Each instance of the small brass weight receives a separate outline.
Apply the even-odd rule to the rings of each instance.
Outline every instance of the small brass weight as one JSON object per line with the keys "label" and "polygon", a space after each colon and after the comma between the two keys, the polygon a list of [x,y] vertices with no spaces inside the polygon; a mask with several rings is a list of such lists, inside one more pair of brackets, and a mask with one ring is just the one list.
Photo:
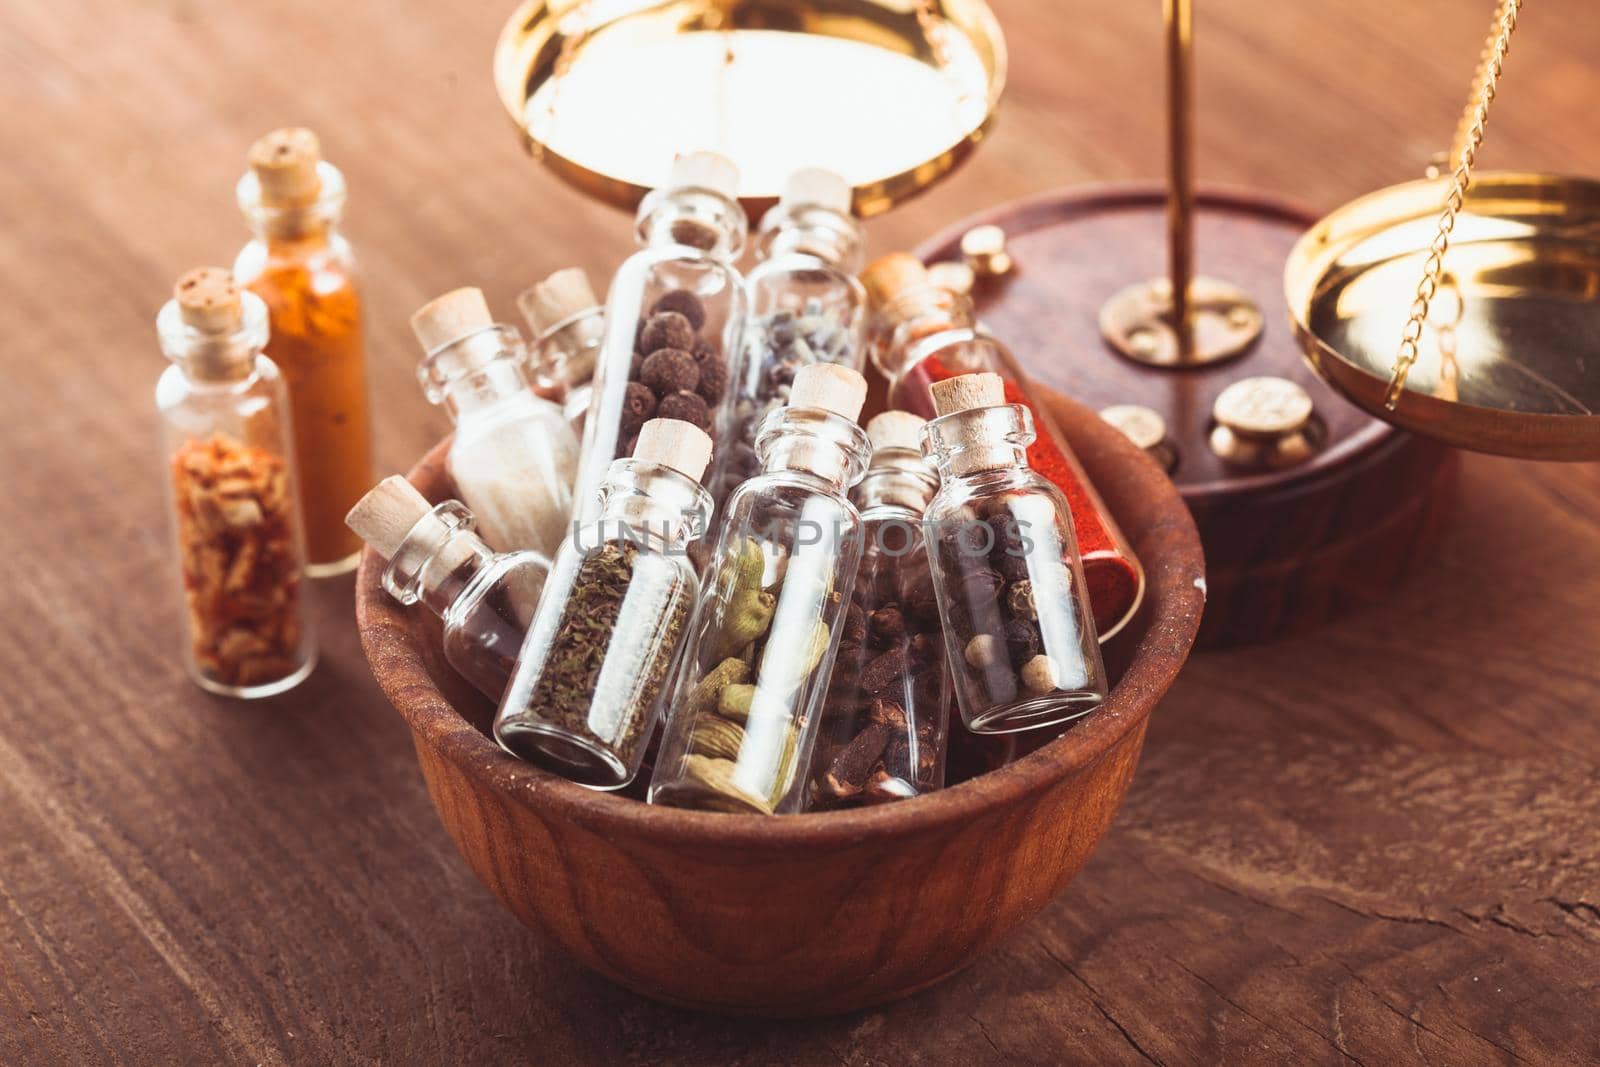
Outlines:
{"label": "small brass weight", "polygon": [[1118,353],[1143,364],[1174,368],[1201,366],[1235,357],[1248,350],[1261,334],[1263,323],[1260,307],[1242,288],[1214,278],[1194,275],[1194,194],[1191,123],[1192,0],[1163,0],[1166,35],[1169,183],[1167,209],[1169,277],[1138,282],[1117,292],[1101,308],[1099,320],[1102,336]]}

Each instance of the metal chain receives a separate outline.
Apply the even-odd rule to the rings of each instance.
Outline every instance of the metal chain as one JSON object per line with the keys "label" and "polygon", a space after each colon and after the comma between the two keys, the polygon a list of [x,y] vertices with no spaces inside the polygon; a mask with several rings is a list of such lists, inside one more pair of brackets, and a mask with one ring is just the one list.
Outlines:
{"label": "metal chain", "polygon": [[1454,171],[1450,189],[1425,264],[1394,363],[1385,398],[1386,410],[1397,408],[1408,375],[1419,356],[1419,343],[1432,299],[1437,292],[1450,239],[1471,180],[1472,167],[1482,143],[1489,108],[1495,97],[1498,83],[1523,0],[1499,0],[1490,34],[1473,82],[1471,98],[1459,124],[1451,155]]}

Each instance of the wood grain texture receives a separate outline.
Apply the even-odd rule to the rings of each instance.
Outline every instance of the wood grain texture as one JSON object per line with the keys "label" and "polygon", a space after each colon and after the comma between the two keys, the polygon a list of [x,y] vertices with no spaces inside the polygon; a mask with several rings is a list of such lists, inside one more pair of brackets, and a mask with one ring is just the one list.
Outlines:
{"label": "wood grain texture", "polygon": [[[1600,1058],[1599,627],[1600,469],[1466,458],[1457,508],[1437,550],[1394,597],[1302,638],[1193,659],[1150,725],[1141,766],[1111,833],[1069,889],[969,970],[893,1007],[806,1024],[735,1021],[663,1008],[594,976],[514,923],[462,862],[432,809],[406,729],[374,686],[350,624],[352,579],[315,589],[323,664],[293,696],[247,708],[202,696],[184,678],[150,388],[160,368],[150,319],[177,273],[230,256],[243,235],[230,195],[250,140],[285,122],[314,125],[353,187],[349,231],[365,266],[380,463],[404,471],[446,428],[416,390],[407,314],[456,284],[482,284],[505,315],[518,288],[572,262],[603,278],[631,245],[625,219],[580,201],[522,157],[489,87],[488,54],[509,4],[12,1],[0,6],[0,317],[8,332],[0,357],[0,552],[17,561],[0,626],[0,1062],[851,1064],[1145,1063],[1577,1064]],[[1234,0],[1197,5],[1197,163],[1202,182],[1263,189],[1322,209],[1412,175],[1449,137],[1488,15],[1488,3]],[[1155,4],[995,0],[1011,41],[1012,77],[993,138],[947,185],[870,226],[873,248],[909,247],[940,226],[996,202],[1079,182],[1152,177],[1160,172],[1160,35]],[[1600,17],[1585,0],[1528,4],[1482,162],[1600,174],[1594,126]]]}
{"label": "wood grain texture", "polygon": [[[1132,777],[1150,713],[1175,679],[1194,642],[1204,601],[1199,537],[1176,489],[1154,463],[1083,405],[1058,399],[1053,411],[1072,448],[1120,518],[1133,549],[1149,563],[1143,613],[1117,640],[1122,663],[1104,707],[1025,760],[915,802],[849,812],[763,819],[651,806],[576,786],[501,753],[484,728],[485,700],[455,704],[464,682],[435,652],[437,625],[425,610],[405,610],[381,588],[381,558],[368,550],[356,583],[356,622],[380,687],[410,725],[428,787],[447,829],[476,874],[517,917],[600,974],[675,1005],[770,1017],[836,1014],[901,998],[959,970],[1052,899],[1082,867],[1108,828]],[[408,476],[433,501],[452,497],[442,441]]]}

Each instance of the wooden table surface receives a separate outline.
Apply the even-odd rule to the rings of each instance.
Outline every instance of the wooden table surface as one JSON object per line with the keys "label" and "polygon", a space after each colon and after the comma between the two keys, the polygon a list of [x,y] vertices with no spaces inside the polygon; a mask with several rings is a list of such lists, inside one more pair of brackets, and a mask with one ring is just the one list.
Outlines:
{"label": "wooden table surface", "polygon": [[[353,188],[348,229],[364,261],[383,469],[404,469],[446,426],[417,390],[407,313],[444,288],[478,282],[499,306],[545,271],[577,261],[603,278],[631,245],[626,218],[583,201],[524,159],[488,83],[489,50],[510,3],[11,0],[0,8],[0,322],[0,558],[10,559],[0,669],[0,1063],[1008,1063],[1580,1063],[1600,1060],[1600,469],[1468,458],[1456,517],[1436,556],[1391,598],[1301,640],[1195,658],[1153,722],[1143,763],[1118,823],[1084,872],[1041,916],[964,974],[912,1000],[852,1017],[778,1025],[697,1016],[655,1006],[585,973],[509,920],[458,858],[430,808],[404,728],[373,685],[352,631],[350,579],[316,588],[324,660],[292,696],[251,706],[206,698],[183,677],[151,391],[161,367],[151,321],[174,276],[194,264],[229,261],[243,234],[231,194],[249,140],[279,123],[314,125]],[[1412,175],[1449,136],[1489,12],[1488,0],[1201,3],[1197,163],[1205,181],[1269,190],[1322,208]],[[875,248],[898,247],[994,201],[1065,184],[1156,176],[1161,166],[1159,5],[999,0],[1014,73],[993,142],[954,181],[870,228]],[[1488,164],[1599,173],[1600,15],[1587,0],[1530,2],[1485,151]]]}

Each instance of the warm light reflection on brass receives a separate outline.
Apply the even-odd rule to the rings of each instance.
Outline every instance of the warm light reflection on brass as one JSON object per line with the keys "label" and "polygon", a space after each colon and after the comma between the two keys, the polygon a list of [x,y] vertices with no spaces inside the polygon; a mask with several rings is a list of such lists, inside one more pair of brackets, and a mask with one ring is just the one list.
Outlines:
{"label": "warm light reflection on brass", "polygon": [[495,58],[496,88],[534,155],[588,195],[628,208],[663,179],[678,152],[707,148],[728,156],[741,168],[740,198],[755,205],[775,197],[787,173],[802,166],[822,166],[844,175],[855,187],[855,210],[863,216],[879,213],[943,178],[986,133],[1005,79],[1005,50],[999,27],[984,2],[972,0],[526,0],[502,32]]}
{"label": "warm light reflection on brass", "polygon": [[1419,342],[1419,357],[1395,412],[1384,411],[1384,394],[1395,358],[1395,342],[1407,318],[1448,179],[1412,182],[1384,189],[1345,205],[1313,226],[1294,247],[1286,265],[1285,288],[1298,335],[1319,374],[1359,407],[1404,428],[1462,448],[1535,459],[1600,460],[1600,181],[1549,175],[1500,172],[1475,175],[1444,262],[1455,304],[1432,311]]}

